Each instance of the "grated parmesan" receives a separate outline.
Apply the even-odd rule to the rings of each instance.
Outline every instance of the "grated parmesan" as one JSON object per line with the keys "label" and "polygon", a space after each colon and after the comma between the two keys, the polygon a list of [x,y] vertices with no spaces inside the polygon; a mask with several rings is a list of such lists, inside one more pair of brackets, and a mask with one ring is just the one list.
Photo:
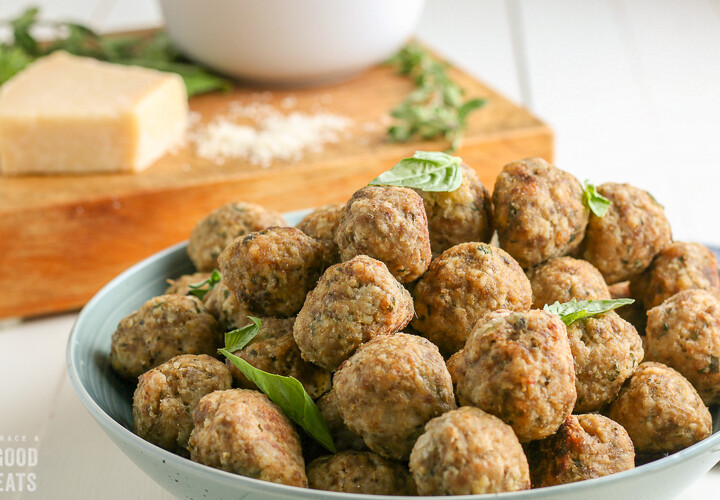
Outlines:
{"label": "grated parmesan", "polygon": [[[338,142],[352,124],[352,120],[344,116],[323,112],[308,114],[295,111],[283,114],[271,105],[261,102],[256,102],[246,105],[236,102],[230,105],[228,113],[215,118],[205,125],[201,123],[198,116],[193,116],[187,139],[194,146],[196,155],[220,164],[224,163],[229,159],[241,159],[266,168],[276,160],[292,162],[300,160],[307,152],[321,152],[326,144]],[[281,105],[286,109],[294,107],[296,101],[292,96],[284,99]]]}

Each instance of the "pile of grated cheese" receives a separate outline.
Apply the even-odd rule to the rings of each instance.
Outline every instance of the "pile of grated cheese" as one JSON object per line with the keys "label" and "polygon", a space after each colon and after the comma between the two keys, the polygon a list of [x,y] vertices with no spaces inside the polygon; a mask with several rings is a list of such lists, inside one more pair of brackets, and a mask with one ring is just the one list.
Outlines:
{"label": "pile of grated cheese", "polygon": [[[259,166],[268,167],[276,160],[291,162],[300,160],[307,152],[321,152],[326,144],[336,143],[345,135],[352,124],[352,120],[346,117],[326,112],[318,112],[311,114],[294,111],[284,114],[271,105],[263,102],[254,102],[248,105],[235,102],[230,105],[228,113],[214,118],[208,124],[203,124],[198,116],[194,116],[187,139],[194,146],[196,155],[220,164],[224,163],[229,159],[240,159]],[[282,103],[282,108],[292,108],[295,103],[287,98]]]}

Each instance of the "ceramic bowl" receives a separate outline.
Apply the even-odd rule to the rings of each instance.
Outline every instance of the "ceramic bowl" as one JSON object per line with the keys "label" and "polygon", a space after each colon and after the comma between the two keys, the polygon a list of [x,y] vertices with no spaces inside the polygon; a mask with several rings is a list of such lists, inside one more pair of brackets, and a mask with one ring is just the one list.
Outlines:
{"label": "ceramic bowl", "polygon": [[204,0],[160,0],[167,31],[174,44],[186,55],[222,73],[242,79],[282,86],[305,86],[342,80],[384,60],[397,51],[413,33],[421,15],[425,0]]}
{"label": "ceramic bowl", "polygon": [[[365,495],[343,494],[296,488],[257,480],[214,469],[175,455],[141,439],[132,432],[131,400],[134,387],[117,377],[108,364],[111,336],[121,318],[140,307],[144,301],[163,292],[166,287],[166,279],[194,271],[186,252],[186,244],[179,244],[146,259],[120,275],[103,288],[82,310],[70,336],[67,349],[67,369],[73,386],[84,405],[106,433],[141,470],[177,497],[191,499],[242,499],[253,500],[308,499],[366,500],[372,498],[397,499],[401,497],[369,497]],[[716,464],[720,459],[720,407],[712,407],[714,432],[712,436],[680,452],[631,470],[600,478],[564,485],[521,492],[495,495],[479,495],[463,498],[518,500],[569,499],[598,500],[631,498],[637,500],[659,500],[673,498]],[[285,214],[289,222],[297,223],[307,211]]]}

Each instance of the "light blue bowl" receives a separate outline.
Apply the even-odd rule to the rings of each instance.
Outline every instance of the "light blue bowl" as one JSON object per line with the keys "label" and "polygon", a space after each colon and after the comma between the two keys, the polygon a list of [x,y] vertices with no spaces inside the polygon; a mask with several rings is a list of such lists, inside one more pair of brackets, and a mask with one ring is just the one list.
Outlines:
{"label": "light blue bowl", "polygon": [[[112,333],[121,319],[141,306],[144,301],[165,291],[167,277],[176,277],[195,270],[186,255],[186,244],[179,244],[150,257],[121,274],[102,289],[82,310],[70,336],[67,349],[67,366],[69,377],[83,404],[107,434],[136,465],[160,485],[179,498],[196,499],[233,499],[266,500],[324,498],[341,500],[368,499],[366,495],[344,494],[297,488],[257,480],[214,469],[175,455],[143,440],[133,433],[131,405],[133,388],[116,376],[107,361]],[[720,459],[720,407],[711,408],[714,425],[712,436],[678,453],[631,470],[601,478],[565,485],[521,492],[466,497],[534,500],[547,499],[567,500],[571,499],[598,500],[629,498],[640,500],[657,500],[673,498],[713,467]],[[295,223],[307,212],[287,213],[288,222]],[[372,497],[390,500],[401,497]]]}

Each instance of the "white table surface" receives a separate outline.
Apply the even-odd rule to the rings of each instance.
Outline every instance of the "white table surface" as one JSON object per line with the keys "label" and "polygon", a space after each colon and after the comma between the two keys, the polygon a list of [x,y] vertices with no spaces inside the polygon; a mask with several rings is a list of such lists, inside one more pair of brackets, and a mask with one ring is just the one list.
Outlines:
{"label": "white table surface", "polygon": [[[556,134],[556,164],[584,180],[629,182],[650,190],[665,207],[676,239],[720,244],[720,167],[720,0],[606,0],[602,1],[552,0],[429,0],[418,37],[513,100],[523,103],[552,126]],[[12,446],[38,447],[38,464],[31,470],[37,477],[35,492],[0,492],[0,498],[105,499],[166,499],[171,497],[131,463],[104,434],[81,405],[67,380],[64,359],[66,341],[76,313],[70,313],[37,319],[0,322],[0,443],[0,448],[10,446],[9,439],[24,438],[26,443]],[[0,0],[0,19],[10,18],[30,4],[40,4],[47,19],[76,19],[104,32],[157,26],[163,21],[156,3],[146,0]],[[720,498],[720,467],[716,467],[678,498],[685,499]],[[0,465],[0,474],[22,470]],[[0,299],[13,290],[0,290]]]}

